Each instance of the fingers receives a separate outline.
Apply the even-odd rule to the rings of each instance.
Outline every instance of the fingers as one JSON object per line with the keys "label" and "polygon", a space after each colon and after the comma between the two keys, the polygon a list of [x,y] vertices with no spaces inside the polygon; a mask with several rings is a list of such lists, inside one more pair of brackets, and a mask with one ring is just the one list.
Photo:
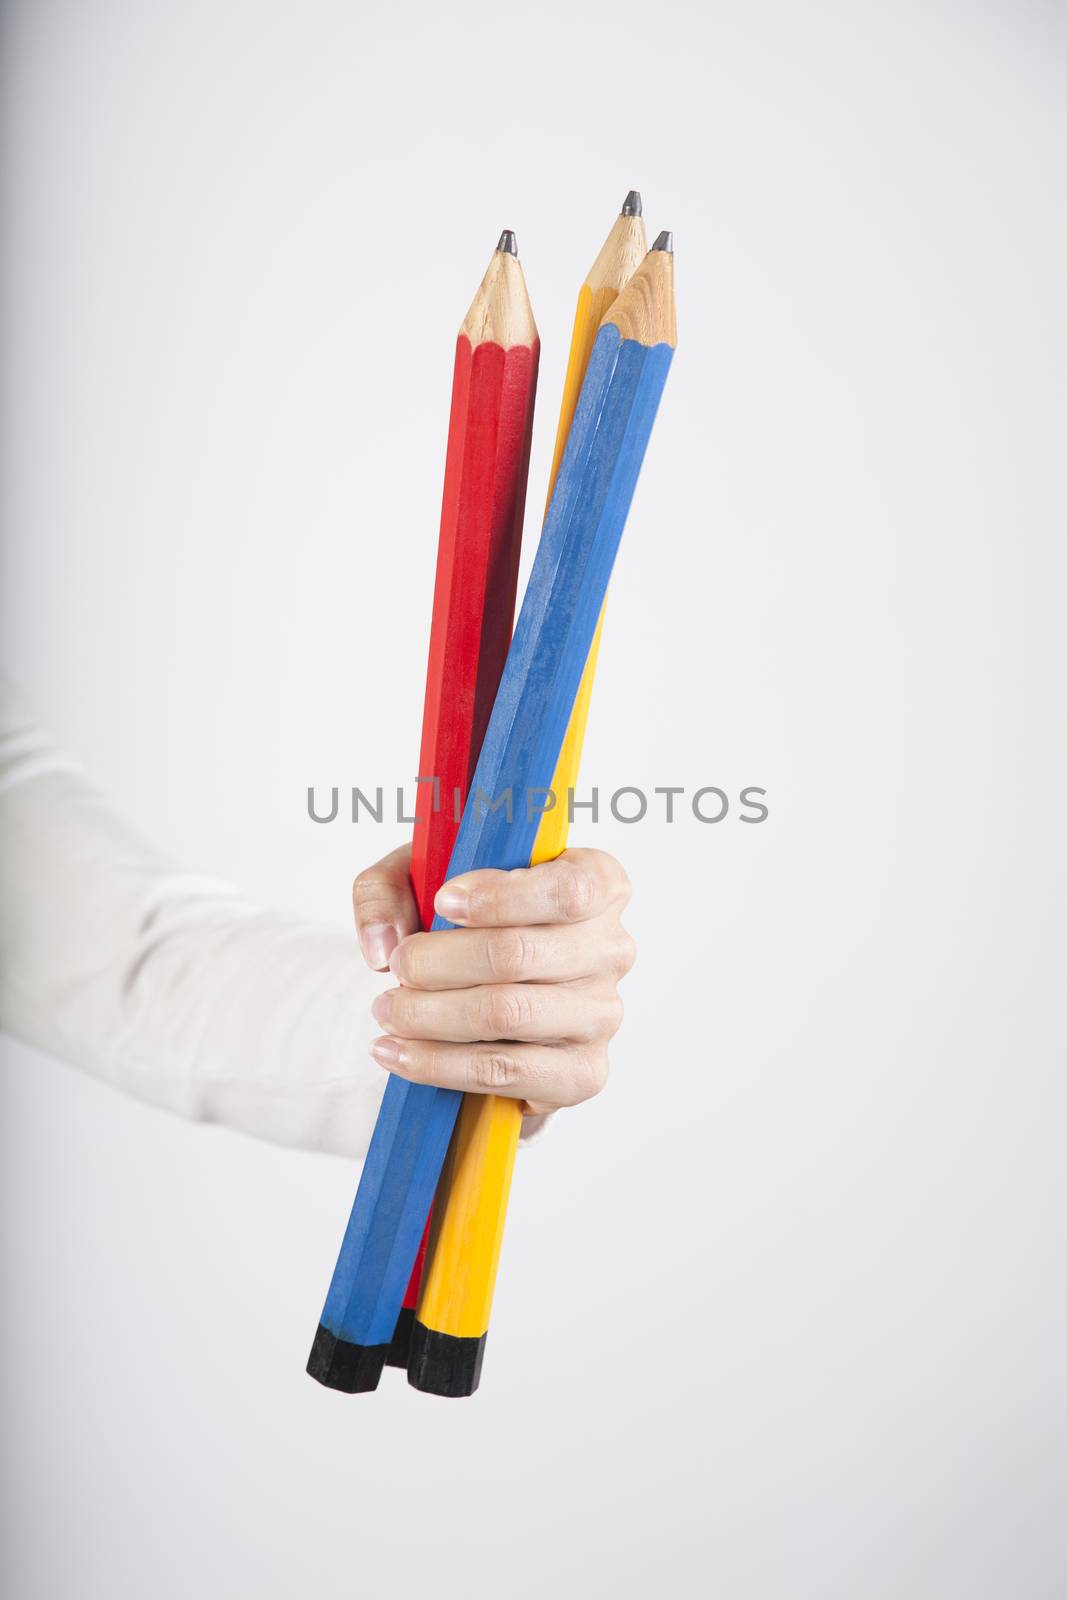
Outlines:
{"label": "fingers", "polygon": [[398,988],[377,997],[371,1010],[381,1026],[391,1034],[405,1040],[433,1040],[462,1043],[491,1041],[568,1042],[589,1045],[606,1042],[617,1031],[622,1019],[622,1005],[612,982],[588,981],[578,983],[490,985],[475,988],[434,991]]}
{"label": "fingers", "polygon": [[459,875],[444,885],[435,898],[435,910],[448,921],[465,926],[498,927],[534,924],[568,924],[589,920],[611,909],[620,909],[629,899],[631,885],[616,859],[597,850],[578,849],[565,851],[557,860],[508,872],[488,869]]}
{"label": "fingers", "polygon": [[409,877],[409,851],[403,848],[360,875],[353,888],[357,927],[367,961],[380,969],[388,963],[398,986],[379,997],[372,1009],[386,1033],[372,1048],[377,1062],[410,1081],[456,1090],[509,1096],[538,1111],[575,1104],[599,1092],[607,1077],[607,1043],[618,1027],[623,1013],[615,985],[632,967],[635,945],[618,920],[631,890],[625,874],[615,859],[595,850],[568,850],[556,861],[509,872],[489,870],[461,874],[440,890],[436,910],[456,927],[446,932],[420,932]]}
{"label": "fingers", "polygon": [[428,990],[461,989],[492,983],[557,983],[601,975],[622,979],[635,963],[635,943],[614,916],[607,916],[574,925],[509,927],[416,933],[406,938],[393,950],[388,967],[402,986]]}
{"label": "fingers", "polygon": [[580,1103],[598,1093],[606,1081],[608,1067],[605,1047],[574,1045],[554,1047],[541,1044],[466,1044],[382,1038],[371,1049],[378,1064],[411,1081],[468,1092],[496,1094],[526,1101],[542,1110]]}
{"label": "fingers", "polygon": [[419,927],[418,913],[410,880],[410,845],[405,845],[358,875],[353,884],[353,904],[357,933],[365,960],[375,970],[384,970],[397,943]]}

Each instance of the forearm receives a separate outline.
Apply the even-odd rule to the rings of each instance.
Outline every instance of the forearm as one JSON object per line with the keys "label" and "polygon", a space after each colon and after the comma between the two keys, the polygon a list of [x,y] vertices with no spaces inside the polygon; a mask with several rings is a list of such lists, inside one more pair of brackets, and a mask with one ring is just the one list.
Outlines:
{"label": "forearm", "polygon": [[375,1029],[368,1009],[379,984],[363,966],[354,937],[251,904],[227,886],[183,875],[117,817],[49,741],[10,705],[0,737],[0,1020],[9,1031],[143,1099],[188,1116],[222,1123],[283,1143],[360,1156],[366,1147],[385,1082],[367,1053]]}

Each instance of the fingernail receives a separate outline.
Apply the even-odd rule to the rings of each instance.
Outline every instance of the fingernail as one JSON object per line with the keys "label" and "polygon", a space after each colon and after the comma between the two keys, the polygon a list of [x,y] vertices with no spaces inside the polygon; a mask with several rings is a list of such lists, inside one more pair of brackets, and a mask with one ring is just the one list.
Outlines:
{"label": "fingernail", "polygon": [[377,1021],[384,1026],[388,1024],[391,1006],[390,1001],[390,992],[387,991],[376,997],[371,1007],[372,1014]]}
{"label": "fingernail", "polygon": [[467,892],[454,886],[445,885],[435,896],[435,910],[443,917],[450,921],[457,922],[466,920],[469,912],[469,896]]}
{"label": "fingernail", "polygon": [[401,1060],[401,1047],[395,1040],[388,1038],[382,1038],[375,1041],[371,1048],[371,1054],[380,1066],[391,1070],[397,1067]]}
{"label": "fingernail", "polygon": [[362,930],[360,937],[361,948],[365,959],[370,967],[379,971],[387,967],[392,952],[398,943],[397,931],[392,924],[371,924]]}

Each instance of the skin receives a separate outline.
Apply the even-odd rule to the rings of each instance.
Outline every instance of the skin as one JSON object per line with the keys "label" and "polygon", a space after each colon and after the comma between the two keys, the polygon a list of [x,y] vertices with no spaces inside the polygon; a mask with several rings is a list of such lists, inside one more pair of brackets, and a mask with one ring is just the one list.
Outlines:
{"label": "skin", "polygon": [[363,871],[352,886],[356,926],[365,959],[375,971],[390,971],[397,984],[376,999],[371,1010],[384,1032],[371,1049],[381,1066],[415,1082],[520,1099],[525,1114],[542,1114],[589,1099],[603,1088],[608,1074],[608,1044],[623,1020],[617,985],[633,966],[636,946],[620,920],[631,893],[628,877],[614,857],[593,849],[568,849],[555,861],[515,871],[485,870],[463,874],[445,884],[435,898],[436,911],[458,925],[455,930],[421,933],[409,877],[410,845]]}

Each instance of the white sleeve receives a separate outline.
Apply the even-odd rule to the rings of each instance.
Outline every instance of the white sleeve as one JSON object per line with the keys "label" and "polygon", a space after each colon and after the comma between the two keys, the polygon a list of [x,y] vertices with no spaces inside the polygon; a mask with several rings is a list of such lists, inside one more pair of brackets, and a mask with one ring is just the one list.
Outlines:
{"label": "white sleeve", "polygon": [[[132,1095],[191,1118],[219,1122],[275,1142],[355,1156],[365,1154],[386,1077],[368,1054],[378,1030],[368,1009],[381,984],[363,965],[355,937],[250,903],[229,885],[186,875],[141,839],[116,815],[4,688],[0,703],[0,1025],[30,1043],[89,1071]],[[535,1135],[544,1118],[525,1118],[524,1136]]]}

